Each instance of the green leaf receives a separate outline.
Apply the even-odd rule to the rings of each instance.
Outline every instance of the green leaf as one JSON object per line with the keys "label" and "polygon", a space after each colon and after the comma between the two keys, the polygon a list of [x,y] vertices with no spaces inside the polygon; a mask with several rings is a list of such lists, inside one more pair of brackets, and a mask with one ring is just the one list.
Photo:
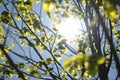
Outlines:
{"label": "green leaf", "polygon": [[46,12],[52,12],[50,11],[54,8],[55,4],[53,1],[47,0],[43,3],[43,10]]}
{"label": "green leaf", "polygon": [[73,56],[68,58],[64,60],[63,65],[65,69],[69,69],[72,65],[75,66],[75,65],[79,65],[83,64],[85,59],[85,55],[83,54],[78,54],[80,55]]}
{"label": "green leaf", "polygon": [[84,0],[79,0],[79,2],[82,2],[86,0]]}
{"label": "green leaf", "polygon": [[20,40],[20,45],[23,46],[24,46],[24,40]]}
{"label": "green leaf", "polygon": [[34,75],[36,77],[40,77],[41,75],[39,71],[35,70],[33,71],[31,71],[30,74]]}
{"label": "green leaf", "polygon": [[98,65],[103,64],[105,62],[105,58],[101,56],[99,58],[98,56],[97,63]]}
{"label": "green leaf", "polygon": [[1,59],[5,59],[5,55],[3,53],[1,49],[0,50],[0,57]]}
{"label": "green leaf", "polygon": [[25,4],[30,5],[34,4],[34,0],[26,0],[25,3]]}
{"label": "green leaf", "polygon": [[73,57],[70,57],[64,60],[63,65],[65,69],[69,69],[72,63],[72,61],[73,63],[75,59],[74,55]]}
{"label": "green leaf", "polygon": [[39,2],[40,4],[40,0],[36,0],[37,5]]}
{"label": "green leaf", "polygon": [[52,10],[55,6],[55,5],[54,1],[50,0],[52,1],[49,0],[46,0],[43,4],[43,10],[46,12],[49,17],[51,17],[51,14]]}
{"label": "green leaf", "polygon": [[34,4],[34,0],[28,0],[30,4]]}
{"label": "green leaf", "polygon": [[97,65],[93,63],[91,64],[90,62],[90,64],[87,70],[88,70],[88,71],[91,76],[95,76],[98,71]]}
{"label": "green leaf", "polygon": [[39,61],[40,62],[37,62],[36,66],[40,68],[42,67],[43,62]]}
{"label": "green leaf", "polygon": [[11,16],[10,12],[4,11],[1,13],[1,20],[5,23],[7,24],[9,21],[11,17]]}
{"label": "green leaf", "polygon": [[106,9],[105,12],[112,21],[113,19],[118,17],[119,15],[118,16],[116,5],[113,4],[108,1],[106,1],[105,4]]}
{"label": "green leaf", "polygon": [[13,77],[14,75],[13,70],[6,70],[5,69],[4,74],[9,77]]}
{"label": "green leaf", "polygon": [[67,73],[62,71],[60,73],[63,77],[67,75]]}
{"label": "green leaf", "polygon": [[16,66],[19,68],[23,68],[27,65],[24,63],[20,62],[16,62]]}
{"label": "green leaf", "polygon": [[15,46],[15,42],[13,40],[11,43],[11,47],[14,47]]}
{"label": "green leaf", "polygon": [[20,18],[19,14],[16,14],[16,18],[17,20],[21,20],[21,16]]}
{"label": "green leaf", "polygon": [[28,67],[27,70],[29,72],[33,71],[37,69],[35,66],[32,65]]}
{"label": "green leaf", "polygon": [[47,58],[45,61],[45,62],[47,65],[52,63],[54,60],[51,58]]}
{"label": "green leaf", "polygon": [[61,58],[61,55],[57,54],[56,53],[55,57],[58,62]]}
{"label": "green leaf", "polygon": [[40,45],[40,50],[39,48],[40,53],[42,53],[44,49],[44,46]]}
{"label": "green leaf", "polygon": [[82,77],[86,80],[87,80],[91,77],[87,71],[83,74],[83,76]]}
{"label": "green leaf", "polygon": [[2,4],[2,0],[0,0],[0,7]]}
{"label": "green leaf", "polygon": [[50,68],[46,70],[45,73],[48,74],[54,69],[52,68]]}
{"label": "green leaf", "polygon": [[0,25],[0,41],[4,41],[3,40],[4,31],[2,25]]}

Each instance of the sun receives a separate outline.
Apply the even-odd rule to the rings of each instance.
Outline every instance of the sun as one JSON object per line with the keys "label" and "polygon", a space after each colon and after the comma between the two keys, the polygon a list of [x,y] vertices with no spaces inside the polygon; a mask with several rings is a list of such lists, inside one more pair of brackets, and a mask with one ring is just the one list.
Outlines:
{"label": "sun", "polygon": [[83,30],[85,25],[84,21],[83,21],[78,18],[68,17],[70,18],[63,18],[61,21],[60,25],[56,27],[58,31],[58,35],[59,34],[64,36],[66,40],[70,41],[77,38],[78,35],[82,33],[82,29]]}

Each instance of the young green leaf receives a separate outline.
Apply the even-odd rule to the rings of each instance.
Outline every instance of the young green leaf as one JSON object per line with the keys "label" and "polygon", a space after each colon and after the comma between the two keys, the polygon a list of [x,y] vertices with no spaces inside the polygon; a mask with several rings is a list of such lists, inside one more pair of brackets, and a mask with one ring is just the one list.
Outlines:
{"label": "young green leaf", "polygon": [[103,64],[105,62],[105,58],[101,56],[102,57],[98,57],[97,62],[98,65]]}
{"label": "young green leaf", "polygon": [[28,73],[29,72],[33,71],[37,69],[35,66],[29,66],[27,69]]}

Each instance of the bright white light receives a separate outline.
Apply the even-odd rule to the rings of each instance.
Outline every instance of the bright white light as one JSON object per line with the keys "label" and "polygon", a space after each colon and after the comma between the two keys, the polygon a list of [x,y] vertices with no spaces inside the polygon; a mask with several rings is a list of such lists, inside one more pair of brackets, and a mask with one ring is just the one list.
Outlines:
{"label": "bright white light", "polygon": [[66,40],[72,40],[76,38],[77,38],[78,35],[81,34],[81,29],[82,31],[85,25],[84,22],[79,20],[79,18],[74,18],[70,17],[72,18],[64,18],[62,19],[60,24],[57,28],[59,34],[64,36]]}

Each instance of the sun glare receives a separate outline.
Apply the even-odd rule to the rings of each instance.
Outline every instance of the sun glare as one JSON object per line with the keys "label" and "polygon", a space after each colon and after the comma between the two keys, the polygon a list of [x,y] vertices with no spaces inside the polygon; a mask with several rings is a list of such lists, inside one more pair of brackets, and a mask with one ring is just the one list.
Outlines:
{"label": "sun glare", "polygon": [[60,24],[57,28],[59,34],[64,36],[66,40],[69,40],[70,41],[77,38],[78,35],[82,33],[81,29],[82,31],[84,27],[84,25],[85,25],[83,21],[79,21],[81,20],[79,18],[75,18],[69,17],[71,18],[64,18],[62,19]]}

